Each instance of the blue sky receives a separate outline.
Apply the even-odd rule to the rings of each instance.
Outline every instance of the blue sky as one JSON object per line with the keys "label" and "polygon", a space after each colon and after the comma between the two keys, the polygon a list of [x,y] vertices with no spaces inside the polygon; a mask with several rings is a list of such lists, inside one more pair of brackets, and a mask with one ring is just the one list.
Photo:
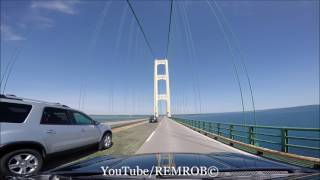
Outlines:
{"label": "blue sky", "polygon": [[[252,110],[248,84],[241,62],[242,53],[250,76],[257,110],[262,109],[313,104],[319,104],[319,0],[299,1],[217,1],[218,7],[212,0],[213,12],[206,0],[196,1],[175,0],[173,6],[172,30],[168,57],[171,82],[172,108],[173,113],[187,113],[241,111],[241,99],[232,62],[235,61],[243,91],[245,110]],[[121,0],[108,1],[94,0],[89,1],[73,0],[53,0],[43,1],[1,0],[1,74],[3,78],[8,62],[15,62],[7,82],[5,93],[31,98],[63,103],[91,114],[138,114],[153,113],[153,58],[148,49],[141,33],[125,1]],[[132,0],[132,4],[142,24],[156,57],[160,58],[165,57],[167,38],[170,0],[154,1]],[[218,15],[220,22],[226,16],[226,33],[232,48],[241,47],[236,50],[233,57],[221,28],[214,14]],[[80,90],[83,94],[80,100]],[[232,36],[231,30],[236,36]]]}

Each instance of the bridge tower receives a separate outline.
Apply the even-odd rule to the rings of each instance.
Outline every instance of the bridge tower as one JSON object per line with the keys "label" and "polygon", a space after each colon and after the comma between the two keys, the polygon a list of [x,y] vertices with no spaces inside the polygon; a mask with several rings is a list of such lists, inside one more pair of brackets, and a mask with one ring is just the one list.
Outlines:
{"label": "bridge tower", "polygon": [[[171,117],[171,109],[170,90],[169,75],[168,64],[168,60],[166,59],[156,59],[154,65],[154,115],[155,117],[159,117],[159,109],[158,104],[159,106],[159,101],[166,101],[166,115],[167,117]],[[158,81],[160,80],[164,80],[166,85],[166,93],[164,94],[159,94],[158,91]],[[158,74],[158,66],[160,65],[164,65],[165,69],[165,74]]]}

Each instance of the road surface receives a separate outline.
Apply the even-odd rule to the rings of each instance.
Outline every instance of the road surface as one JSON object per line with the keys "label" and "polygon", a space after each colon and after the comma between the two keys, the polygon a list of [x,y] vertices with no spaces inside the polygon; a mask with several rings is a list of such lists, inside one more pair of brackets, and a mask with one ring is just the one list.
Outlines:
{"label": "road surface", "polygon": [[116,126],[124,124],[133,123],[134,122],[138,122],[144,120],[148,120],[146,119],[135,119],[133,120],[126,120],[116,121],[102,122],[102,124],[107,124],[111,126]]}
{"label": "road surface", "polygon": [[244,152],[224,144],[208,137],[186,127],[168,118],[165,118],[160,121],[158,126],[156,130],[152,133],[150,135],[143,145],[139,149],[135,154],[152,153],[158,153],[156,152],[165,153],[172,152],[193,153],[209,153],[224,152],[235,153],[248,154]]}

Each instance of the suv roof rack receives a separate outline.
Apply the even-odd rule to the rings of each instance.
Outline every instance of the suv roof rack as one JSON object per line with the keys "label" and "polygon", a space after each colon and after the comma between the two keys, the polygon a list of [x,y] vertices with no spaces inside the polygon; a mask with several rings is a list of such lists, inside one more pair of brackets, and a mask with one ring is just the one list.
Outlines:
{"label": "suv roof rack", "polygon": [[10,94],[4,95],[5,94],[0,94],[0,98],[11,99],[15,100],[28,101],[42,103],[51,104],[60,106],[70,108],[69,106],[64,105],[60,103],[46,102],[48,101],[37,100],[26,98],[18,97],[14,95]]}

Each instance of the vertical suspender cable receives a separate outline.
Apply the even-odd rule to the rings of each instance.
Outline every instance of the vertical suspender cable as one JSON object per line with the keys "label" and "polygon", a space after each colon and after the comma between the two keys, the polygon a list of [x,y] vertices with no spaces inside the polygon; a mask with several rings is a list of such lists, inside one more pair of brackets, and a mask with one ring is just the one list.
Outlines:
{"label": "vertical suspender cable", "polygon": [[145,41],[148,47],[150,52],[154,59],[155,59],[155,56],[154,51],[153,51],[149,41],[148,40],[145,33],[139,20],[129,0],[126,0],[134,17],[143,35]]}
{"label": "vertical suspender cable", "polygon": [[[182,94],[182,90],[181,88],[177,88],[175,92],[176,92],[175,96],[172,97],[175,97],[175,101],[174,106],[176,107],[175,114],[183,114],[184,110],[183,107]],[[178,31],[178,28],[176,20],[178,19],[178,16],[175,16],[177,18],[174,18],[174,13],[172,9],[172,15],[171,24],[171,32],[169,33],[178,34],[178,41],[182,40],[181,39],[181,35]],[[173,38],[173,36],[169,37],[172,38]],[[171,8],[173,9],[174,7]],[[176,10],[175,12],[177,12]]]}
{"label": "vertical suspender cable", "polygon": [[[131,96],[132,100],[132,106],[131,104],[132,108],[132,112],[131,114],[135,115],[136,113],[136,112],[135,109],[136,111],[135,104],[136,106],[135,102],[136,98],[135,99],[136,91],[136,90],[133,86],[132,88],[132,92]],[[136,57],[137,53],[138,41],[138,30],[136,30],[135,35],[134,44],[133,46],[135,47],[135,51],[133,53],[133,57]]]}
{"label": "vertical suspender cable", "polygon": [[82,108],[81,107],[82,93],[83,89],[82,91],[83,86],[83,82],[81,82],[80,87],[79,95],[78,104],[78,109]]}
{"label": "vertical suspender cable", "polygon": [[[3,88],[3,89],[2,93],[5,94],[5,90],[10,76],[14,67],[14,66],[18,59],[20,52],[21,54],[22,48],[23,47],[17,48],[16,51],[15,50],[11,60],[11,64],[8,64],[8,69],[6,77],[4,76],[5,78],[3,82],[1,83],[4,83]],[[8,63],[10,63],[9,61]]]}
{"label": "vertical suspender cable", "polygon": [[[195,48],[194,46],[194,42],[192,37],[191,28],[188,17],[186,7],[184,6],[182,6],[184,13],[185,22],[186,26],[186,31],[188,35],[190,47],[191,59],[191,63],[193,63],[196,56]],[[199,82],[197,71],[195,73],[195,82],[194,82],[196,90],[198,100],[199,108],[199,113],[203,112],[202,111],[201,93],[200,91]]]}
{"label": "vertical suspender cable", "polygon": [[167,39],[166,53],[165,57],[168,58],[168,54],[170,42],[171,25],[172,18],[173,4],[173,0],[171,0],[170,7],[169,22],[168,32]]}
{"label": "vertical suspender cable", "polygon": [[[115,57],[111,59],[117,59],[120,53],[119,54],[120,41],[123,33],[124,23],[126,19],[127,11],[128,6],[125,6],[121,15],[121,19],[119,24],[117,32],[118,32],[114,48],[114,54],[112,55]],[[114,106],[118,105],[114,102],[120,102],[115,100],[115,96],[117,91],[115,91],[116,87],[116,82],[118,81],[114,81],[112,77],[111,88],[111,93],[110,97],[111,101],[111,111],[110,109],[111,114],[114,114]],[[117,70],[120,71],[120,70],[121,69]]]}
{"label": "vertical suspender cable", "polygon": [[217,20],[217,21],[222,32],[227,43],[227,44],[232,56],[232,64],[235,72],[236,78],[240,93],[241,99],[242,109],[244,121],[244,124],[246,124],[245,110],[243,97],[243,93],[242,88],[238,71],[235,61],[235,56],[234,51],[231,45],[231,43],[228,37],[223,25],[216,12],[214,8],[208,0],[207,0],[207,4],[209,5],[211,11],[214,15]]}
{"label": "vertical suspender cable", "polygon": [[240,61],[245,73],[249,87],[251,98],[253,109],[253,115],[254,125],[256,125],[256,115],[255,104],[252,87],[250,78],[247,67],[246,66],[245,59],[244,61],[244,56],[242,52],[241,48],[239,44],[239,41],[236,35],[232,29],[220,6],[219,5],[216,1],[217,0],[213,0],[218,10],[222,16],[222,21],[223,19],[225,23],[230,32],[233,37],[235,41],[236,47],[237,47],[240,54]]}
{"label": "vertical suspender cable", "polygon": [[[13,69],[18,59],[20,54],[25,47],[27,45],[25,44],[18,47],[16,47],[16,49],[14,51],[12,56],[11,56],[9,61],[6,67],[5,71],[3,75],[4,76],[0,78],[0,87],[4,87],[2,92],[4,95],[7,84]],[[32,34],[33,34],[33,31],[28,31],[25,36],[28,37]],[[1,92],[1,88],[0,89],[0,94]],[[1,72],[0,75],[1,77]],[[1,61],[0,63],[1,65]]]}
{"label": "vertical suspender cable", "polygon": [[[129,61],[131,59],[132,55],[132,50],[134,45],[135,39],[135,35],[137,35],[137,34],[134,28],[134,22],[132,18],[129,30],[129,34],[127,46],[128,47],[127,51],[127,55],[125,59],[127,61]],[[130,111],[131,108],[130,107],[131,91],[130,84],[128,88],[125,88],[127,91],[126,95],[124,97],[124,106],[126,110],[129,114],[129,115],[131,114]],[[129,80],[130,76],[127,76],[127,80]],[[127,71],[128,73],[129,71],[130,67]],[[128,106],[129,104],[129,108]]]}
{"label": "vertical suspender cable", "polygon": [[[185,97],[185,92],[182,88],[181,91],[181,92],[177,94],[180,95],[179,101],[180,103],[180,114],[184,114],[189,113],[191,112],[188,112],[187,101]],[[177,7],[177,11],[175,11],[175,12],[179,13],[175,16],[178,17],[173,20],[177,20],[179,16],[180,17],[182,18],[183,27],[184,26],[186,27],[185,18],[183,15],[180,15],[179,6],[175,6]],[[186,37],[182,39],[186,39],[189,40],[189,37],[187,32],[187,28],[185,28],[184,27],[185,35]],[[194,72],[192,67],[190,70],[192,74],[192,80],[193,84],[195,82],[194,77]],[[194,85],[193,87],[193,91],[195,99],[195,101],[194,105],[196,105],[196,90]],[[191,48],[189,44],[189,41],[187,41],[187,47],[189,52],[191,52]],[[179,28],[178,23],[177,25],[176,21],[172,21],[172,22],[175,27]],[[180,41],[182,36],[181,33],[178,33],[179,37]],[[188,62],[190,63],[190,58]],[[179,32],[178,28],[177,30]],[[195,107],[194,109],[196,109]]]}
{"label": "vertical suspender cable", "polygon": [[191,44],[192,44],[191,40],[190,39],[188,28],[187,20],[185,12],[183,8],[185,7],[182,4],[182,21],[184,26],[184,30],[185,32],[187,45],[189,57],[188,60],[189,60],[190,68],[192,76],[193,89],[194,97],[194,101],[195,109],[196,109],[198,104],[197,97],[196,78],[195,80],[196,74],[194,71],[193,65],[192,48]]}
{"label": "vertical suspender cable", "polygon": [[[17,54],[18,50],[19,52],[20,47],[16,47],[11,55],[9,60],[4,70],[3,75],[0,80],[0,86],[2,87],[1,84],[2,86],[5,80],[6,76],[6,75],[11,67],[15,60],[15,58]],[[0,93],[2,89],[2,88],[0,88]]]}
{"label": "vertical suspender cable", "polygon": [[[95,26],[94,29],[91,41],[90,41],[87,54],[88,57],[86,57],[85,62],[86,63],[88,62],[89,57],[93,50],[96,44],[98,37],[99,34],[104,23],[104,21],[111,5],[112,1],[108,1],[105,5],[103,10],[102,11],[100,17]],[[87,79],[84,74],[81,80],[79,96],[79,109],[83,109],[84,107],[86,92],[86,87],[85,89]],[[86,65],[88,64],[84,64]]]}

